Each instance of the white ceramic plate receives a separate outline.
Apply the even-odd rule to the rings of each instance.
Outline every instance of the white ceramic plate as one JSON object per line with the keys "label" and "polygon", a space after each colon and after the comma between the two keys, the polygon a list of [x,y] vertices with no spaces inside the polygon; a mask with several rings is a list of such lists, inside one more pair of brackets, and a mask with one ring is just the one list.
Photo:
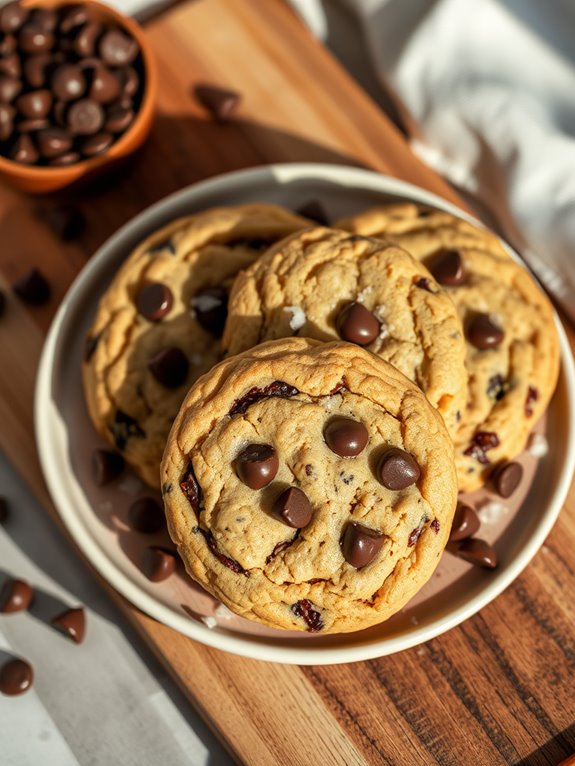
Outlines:
{"label": "white ceramic plate", "polygon": [[97,489],[91,480],[90,461],[93,448],[101,445],[90,424],[83,400],[80,371],[84,335],[92,320],[98,299],[124,258],[143,237],[176,217],[213,206],[261,201],[275,202],[294,209],[313,199],[320,200],[333,220],[385,201],[411,199],[470,219],[464,212],[433,194],[406,183],[363,170],[329,165],[289,164],[231,173],[195,185],[164,199],[131,221],[101,247],[72,285],[55,318],[45,345],[37,378],[35,424],[41,464],[52,498],[74,540],[102,576],[133,604],[161,622],[207,645],[256,659],[299,664],[327,664],[363,660],[396,652],[428,640],[466,620],[502,592],[519,574],[544,542],[564,502],[575,464],[575,375],[567,340],[558,322],[562,359],[561,377],[547,416],[550,451],[538,464],[527,452],[520,458],[534,478],[524,500],[519,491],[512,507],[492,524],[482,524],[481,535],[495,546],[500,564],[495,572],[475,568],[446,553],[432,579],[411,603],[388,622],[361,632],[328,636],[270,630],[245,620],[216,612],[215,627],[208,627],[200,618],[213,615],[216,603],[182,573],[156,585],[147,580],[137,566],[140,548],[167,540],[130,533],[125,523],[126,509],[138,494],[151,494],[130,474],[111,486]]}

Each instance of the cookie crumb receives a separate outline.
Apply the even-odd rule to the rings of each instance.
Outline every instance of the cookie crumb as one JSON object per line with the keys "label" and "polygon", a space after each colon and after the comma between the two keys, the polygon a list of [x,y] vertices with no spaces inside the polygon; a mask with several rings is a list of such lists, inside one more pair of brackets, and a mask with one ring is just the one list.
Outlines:
{"label": "cookie crumb", "polygon": [[302,308],[294,305],[295,306],[284,306],[283,311],[292,315],[289,321],[289,326],[295,333],[305,325],[307,320],[306,315]]}
{"label": "cookie crumb", "polygon": [[201,621],[210,629],[217,627],[217,621],[215,617],[213,616],[201,616]]}
{"label": "cookie crumb", "polygon": [[485,503],[478,509],[477,514],[479,519],[482,524],[496,524],[502,517],[508,513],[509,509],[506,505],[494,500]]}
{"label": "cookie crumb", "polygon": [[527,448],[528,452],[535,457],[544,457],[548,452],[549,447],[547,439],[544,434],[532,433],[529,438]]}

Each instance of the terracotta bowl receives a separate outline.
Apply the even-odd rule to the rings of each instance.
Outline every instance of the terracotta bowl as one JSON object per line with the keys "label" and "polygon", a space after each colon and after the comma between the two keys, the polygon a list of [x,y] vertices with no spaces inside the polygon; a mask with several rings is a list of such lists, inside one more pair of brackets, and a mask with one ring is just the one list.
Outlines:
{"label": "terracotta bowl", "polygon": [[[76,182],[91,179],[103,173],[124,160],[141,146],[149,134],[153,121],[157,92],[157,72],[150,45],[142,29],[135,21],[112,8],[95,0],[83,0],[82,4],[90,9],[94,18],[104,22],[113,23],[126,30],[137,42],[140,48],[144,71],[142,100],[132,125],[103,154],[63,167],[51,167],[20,164],[0,155],[0,179],[8,181],[12,186],[31,193],[44,193],[59,190]],[[61,7],[77,5],[79,0],[23,0],[23,5],[30,8],[47,7]]]}

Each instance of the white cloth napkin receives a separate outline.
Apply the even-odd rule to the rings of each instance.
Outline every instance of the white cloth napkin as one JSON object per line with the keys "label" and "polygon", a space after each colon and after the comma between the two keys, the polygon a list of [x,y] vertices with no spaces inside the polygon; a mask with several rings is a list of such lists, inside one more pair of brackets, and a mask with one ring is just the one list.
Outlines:
{"label": "white cloth napkin", "polygon": [[[380,78],[393,89],[420,129],[411,146],[422,158],[453,183],[477,198],[494,216],[504,236],[514,243],[537,275],[575,322],[575,43],[575,3],[568,0],[394,0],[342,0],[359,18],[368,52]],[[334,0],[290,0],[320,38],[326,29],[324,12]]]}

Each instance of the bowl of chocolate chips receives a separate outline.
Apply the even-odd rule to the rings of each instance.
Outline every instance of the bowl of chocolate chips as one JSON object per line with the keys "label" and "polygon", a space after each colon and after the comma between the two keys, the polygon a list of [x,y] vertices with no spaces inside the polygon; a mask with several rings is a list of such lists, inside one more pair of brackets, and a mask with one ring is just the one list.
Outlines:
{"label": "bowl of chocolate chips", "polygon": [[157,86],[155,68],[150,49],[142,30],[133,20],[94,0],[82,3],[50,0],[15,0],[0,8],[0,176],[24,191],[38,193],[54,191],[116,165],[139,148],[149,133],[152,124]]}

